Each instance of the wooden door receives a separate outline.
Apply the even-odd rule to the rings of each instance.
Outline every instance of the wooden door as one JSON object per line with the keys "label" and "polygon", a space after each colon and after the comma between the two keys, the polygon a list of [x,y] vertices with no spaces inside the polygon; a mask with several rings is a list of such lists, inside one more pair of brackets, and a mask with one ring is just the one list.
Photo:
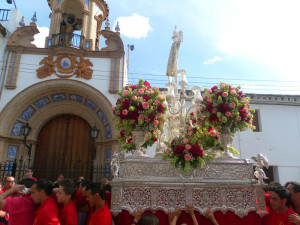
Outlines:
{"label": "wooden door", "polygon": [[92,141],[90,137],[90,126],[86,121],[79,117],[72,115],[64,115],[55,118],[46,124],[42,129],[38,137],[38,143],[36,149],[34,160],[34,174],[38,179],[43,178],[55,181],[57,178],[58,174],[63,174],[65,178],[69,178],[73,179],[83,175],[86,179],[90,177],[90,171],[92,160]]}

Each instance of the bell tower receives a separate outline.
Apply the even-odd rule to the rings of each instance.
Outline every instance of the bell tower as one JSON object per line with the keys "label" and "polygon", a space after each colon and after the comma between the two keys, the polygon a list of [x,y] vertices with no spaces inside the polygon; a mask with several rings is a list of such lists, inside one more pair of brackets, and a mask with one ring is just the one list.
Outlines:
{"label": "bell tower", "polygon": [[108,17],[109,9],[107,3],[103,0],[47,0],[48,4],[52,11],[50,15],[51,21],[49,35],[46,39],[46,47],[52,47],[61,46],[79,48],[90,50],[99,50],[100,39],[99,34],[100,33],[103,21]]}

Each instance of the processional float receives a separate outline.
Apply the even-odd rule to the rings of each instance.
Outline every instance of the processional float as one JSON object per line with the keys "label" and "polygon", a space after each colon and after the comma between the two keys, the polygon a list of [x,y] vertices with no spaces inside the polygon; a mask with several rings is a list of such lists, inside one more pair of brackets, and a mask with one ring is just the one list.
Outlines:
{"label": "processional float", "polygon": [[[263,179],[265,175],[262,168],[268,164],[266,158],[260,154],[253,158],[257,165],[253,174],[253,160],[234,158],[231,152],[236,153],[231,145],[234,132],[248,128],[253,128],[249,102],[242,92],[226,84],[221,84],[205,91],[202,98],[201,87],[194,87],[187,91],[186,70],[177,70],[178,54],[183,35],[182,31],[177,32],[175,28],[167,69],[168,82],[165,97],[167,103],[161,108],[162,98],[153,91],[142,81],[137,85],[131,86],[119,93],[120,97],[114,110],[116,122],[116,128],[120,130],[119,140],[122,148],[136,151],[132,156],[126,157],[123,151],[114,154],[111,164],[113,174],[111,208],[112,213],[117,214],[125,210],[133,214],[138,208],[155,211],[162,210],[167,213],[179,207],[184,209],[186,205],[193,205],[196,210],[203,214],[209,209],[225,212],[232,211],[241,218],[253,211],[262,216],[266,213]],[[147,147],[150,142],[157,139],[156,157],[152,158],[144,156],[142,152],[142,146]],[[191,100],[193,106],[185,108],[185,100]],[[148,131],[142,129],[148,123]],[[163,128],[162,117],[166,122]],[[203,145],[198,140],[205,140]],[[133,97],[141,93],[140,97]],[[143,116],[137,112],[144,112]],[[206,128],[201,128],[200,124]]]}

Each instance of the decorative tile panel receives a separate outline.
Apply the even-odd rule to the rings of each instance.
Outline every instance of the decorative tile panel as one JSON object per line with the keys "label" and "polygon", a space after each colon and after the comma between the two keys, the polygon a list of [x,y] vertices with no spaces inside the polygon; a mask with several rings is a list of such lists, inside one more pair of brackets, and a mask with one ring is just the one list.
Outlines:
{"label": "decorative tile panel", "polygon": [[51,95],[52,99],[54,102],[58,101],[62,101],[66,100],[66,94],[64,93],[55,93],[57,94],[53,94]]}
{"label": "decorative tile panel", "polygon": [[89,49],[90,47],[90,41],[86,41],[85,46],[86,49]]}
{"label": "decorative tile panel", "polygon": [[13,168],[14,162],[12,161],[9,161],[5,162],[4,176],[5,175],[12,175]]}
{"label": "decorative tile panel", "polygon": [[30,106],[28,106],[22,113],[19,118],[20,118],[27,121],[32,115],[33,114],[35,113],[35,109]]}
{"label": "decorative tile panel", "polygon": [[105,126],[106,133],[106,137],[107,139],[111,139],[112,137],[111,129],[110,128],[109,124]]}
{"label": "decorative tile panel", "polygon": [[38,100],[33,103],[37,108],[40,108],[50,103],[50,99],[49,101],[48,96],[47,98],[46,96]]}
{"label": "decorative tile panel", "polygon": [[85,106],[86,105],[92,109],[92,110],[96,110],[98,107],[95,103],[90,100],[86,98],[85,102]]}
{"label": "decorative tile panel", "polygon": [[106,152],[106,161],[110,161],[111,159],[111,149],[107,149]]}
{"label": "decorative tile panel", "polygon": [[102,121],[104,123],[108,122],[107,118],[103,112],[102,110],[99,110],[97,114],[98,114],[98,115]]}
{"label": "decorative tile panel", "polygon": [[14,136],[20,136],[21,130],[21,129],[24,125],[25,124],[19,121],[16,121],[12,129],[11,135]]}
{"label": "decorative tile panel", "polygon": [[109,177],[110,173],[110,164],[105,164],[105,176],[108,177]]}
{"label": "decorative tile panel", "polygon": [[8,149],[8,153],[7,158],[15,159],[17,154],[18,146],[12,145],[10,145]]}
{"label": "decorative tile panel", "polygon": [[73,94],[69,94],[69,99],[73,101],[75,101],[81,103],[82,103],[83,97],[79,95]]}

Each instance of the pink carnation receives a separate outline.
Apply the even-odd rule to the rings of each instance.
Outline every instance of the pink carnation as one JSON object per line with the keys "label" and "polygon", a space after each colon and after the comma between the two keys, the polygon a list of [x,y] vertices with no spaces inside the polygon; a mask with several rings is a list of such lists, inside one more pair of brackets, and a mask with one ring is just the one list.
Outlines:
{"label": "pink carnation", "polygon": [[141,115],[137,118],[140,120],[144,120],[144,116],[142,115]]}
{"label": "pink carnation", "polygon": [[229,107],[231,108],[235,108],[236,104],[235,106],[235,103],[231,102],[233,103],[230,103]]}
{"label": "pink carnation", "polygon": [[211,130],[209,133],[210,136],[216,136],[216,131],[215,130]]}
{"label": "pink carnation", "polygon": [[142,89],[140,89],[137,91],[141,94],[144,94],[144,89],[140,88]]}
{"label": "pink carnation", "polygon": [[183,139],[183,141],[186,145],[188,143],[188,139],[184,138],[186,139]]}
{"label": "pink carnation", "polygon": [[185,154],[184,157],[185,161],[190,161],[191,160],[191,156],[189,154]]}
{"label": "pink carnation", "polygon": [[187,150],[191,149],[191,147],[188,143],[187,145],[186,143],[185,148]]}
{"label": "pink carnation", "polygon": [[212,102],[212,98],[208,98],[207,101],[211,103]]}
{"label": "pink carnation", "polygon": [[190,132],[188,132],[187,135],[190,136],[193,134]]}
{"label": "pink carnation", "polygon": [[128,90],[124,90],[123,95],[124,96],[128,95]]}
{"label": "pink carnation", "polygon": [[148,109],[149,107],[149,103],[148,102],[144,102],[143,101],[142,106],[144,109]]}
{"label": "pink carnation", "polygon": [[158,120],[154,120],[154,124],[156,127],[159,123],[159,121]]}
{"label": "pink carnation", "polygon": [[228,110],[225,114],[226,117],[229,117],[231,114]]}
{"label": "pink carnation", "polygon": [[125,108],[122,112],[123,115],[127,115],[128,113],[128,112]]}
{"label": "pink carnation", "polygon": [[227,84],[223,83],[221,84],[221,88],[225,88],[225,85]]}
{"label": "pink carnation", "polygon": [[223,92],[222,95],[222,97],[226,97],[224,98],[228,97],[228,93],[227,92]]}
{"label": "pink carnation", "polygon": [[138,99],[137,96],[134,95],[131,99],[133,100],[137,100]]}
{"label": "pink carnation", "polygon": [[208,94],[212,93],[212,90],[211,89],[207,89],[206,91]]}
{"label": "pink carnation", "polygon": [[235,95],[236,93],[236,91],[235,90],[231,90],[230,93],[231,95]]}

